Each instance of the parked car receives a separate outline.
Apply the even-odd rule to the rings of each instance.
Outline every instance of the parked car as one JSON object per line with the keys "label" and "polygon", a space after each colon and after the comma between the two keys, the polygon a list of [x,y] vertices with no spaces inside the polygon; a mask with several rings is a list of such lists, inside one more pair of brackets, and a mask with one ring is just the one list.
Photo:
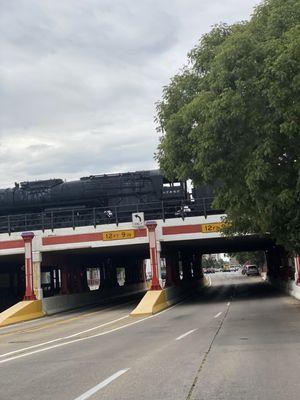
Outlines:
{"label": "parked car", "polygon": [[247,265],[246,268],[246,275],[249,276],[256,276],[260,275],[260,273],[258,267],[255,265]]}

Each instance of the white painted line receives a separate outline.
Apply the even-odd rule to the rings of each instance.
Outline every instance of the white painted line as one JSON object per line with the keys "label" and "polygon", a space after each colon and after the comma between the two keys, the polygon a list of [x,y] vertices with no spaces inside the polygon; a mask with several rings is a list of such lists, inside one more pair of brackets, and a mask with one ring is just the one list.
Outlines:
{"label": "white painted line", "polygon": [[229,302],[228,301],[227,306],[230,306],[231,303]]}
{"label": "white painted line", "polygon": [[[137,321],[127,324],[121,326],[107,331],[96,334],[82,338],[76,339],[62,343],[36,350],[23,354],[18,355],[2,360],[0,360],[0,364],[6,363],[10,361],[29,356],[35,354],[39,353],[71,344],[91,339],[101,336],[108,335],[106,334],[112,333],[133,325],[140,323],[144,321],[158,316],[170,310],[183,302],[184,300],[154,315],[149,316],[141,319]],[[2,357],[24,351],[29,348],[24,348],[12,352],[0,355]],[[40,347],[46,343],[42,343],[31,347],[32,348],[36,347]],[[59,338],[52,341],[49,341],[53,343],[63,338]]]}
{"label": "white painted line", "polygon": [[223,312],[220,312],[214,316],[214,318],[218,318],[222,313]]}
{"label": "white painted line", "polygon": [[36,348],[46,345],[54,343],[60,341],[72,338],[99,328],[109,325],[129,317],[127,315],[108,322],[94,327],[89,329],[78,332],[74,334],[63,337],[61,337],[45,342],[20,349],[3,354],[0,355],[0,358],[11,355],[15,354]]}
{"label": "white painted line", "polygon": [[184,338],[192,333],[196,331],[196,329],[192,329],[194,330],[191,330],[183,334],[175,339],[176,340],[180,340]]}
{"label": "white painted line", "polygon": [[92,388],[81,395],[74,400],[85,400],[92,396],[93,395],[119,377],[125,373],[130,369],[128,368],[129,369],[124,369],[119,371],[112,375],[108,378]]}

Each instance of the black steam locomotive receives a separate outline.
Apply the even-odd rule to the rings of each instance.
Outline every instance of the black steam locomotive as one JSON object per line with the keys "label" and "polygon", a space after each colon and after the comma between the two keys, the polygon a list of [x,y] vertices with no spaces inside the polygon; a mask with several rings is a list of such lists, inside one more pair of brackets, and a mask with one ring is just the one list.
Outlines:
{"label": "black steam locomotive", "polygon": [[[112,222],[119,222],[131,221],[131,214],[135,212],[144,212],[147,219],[158,218],[167,218],[179,216],[183,217],[192,213],[206,213],[210,208],[212,197],[206,194],[212,194],[210,187],[193,188],[193,201],[187,191],[187,183],[182,181],[168,182],[159,170],[150,170],[115,174],[93,175],[68,182],[58,179],[16,183],[14,188],[0,189],[0,232],[9,232],[30,229],[53,229],[57,227],[94,225]],[[208,203],[203,202],[203,198],[207,198]]]}
{"label": "black steam locomotive", "polygon": [[186,198],[186,186],[184,182],[177,182],[173,184],[167,182],[158,169],[151,171],[143,171],[113,174],[95,175],[84,177],[74,181],[66,182],[60,179],[53,179],[40,181],[26,182],[22,182],[11,189],[0,190],[0,215],[5,215],[11,213],[37,212],[65,208],[92,207],[108,207],[123,206],[131,204],[141,204],[159,201],[170,200],[182,200]]}

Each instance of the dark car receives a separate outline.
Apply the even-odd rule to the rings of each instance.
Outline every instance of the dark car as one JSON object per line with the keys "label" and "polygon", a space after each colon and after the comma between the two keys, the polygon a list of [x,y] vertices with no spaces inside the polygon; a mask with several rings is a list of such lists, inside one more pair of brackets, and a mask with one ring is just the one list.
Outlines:
{"label": "dark car", "polygon": [[247,265],[246,270],[246,275],[249,276],[256,276],[260,275],[260,273],[258,267],[255,265]]}

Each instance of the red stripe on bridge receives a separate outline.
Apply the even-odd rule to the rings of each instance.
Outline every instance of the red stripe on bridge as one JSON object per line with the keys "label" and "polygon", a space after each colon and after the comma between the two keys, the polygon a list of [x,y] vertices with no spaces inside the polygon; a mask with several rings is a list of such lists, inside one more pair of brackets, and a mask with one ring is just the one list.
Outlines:
{"label": "red stripe on bridge", "polygon": [[75,243],[88,242],[99,241],[103,240],[103,234],[101,233],[88,233],[86,234],[65,235],[63,236],[53,236],[42,238],[42,244],[45,245],[49,245],[66,244]]}
{"label": "red stripe on bridge", "polygon": [[20,240],[16,240],[4,241],[0,241],[0,250],[9,249],[22,248],[24,247],[24,243],[22,239]]}
{"label": "red stripe on bridge", "polygon": [[[98,232],[96,233],[77,234],[71,235],[57,236],[53,236],[42,238],[42,243],[44,246],[51,245],[67,244],[76,243],[82,243],[89,242],[102,241],[103,239],[103,234],[102,232]],[[145,229],[139,229],[134,231],[135,235],[134,237],[136,238],[141,237],[146,237],[147,235],[147,230]]]}
{"label": "red stripe on bridge", "polygon": [[194,233],[202,233],[201,224],[195,224],[195,225],[175,226],[173,226],[163,227],[162,230],[163,235],[185,234]]}

